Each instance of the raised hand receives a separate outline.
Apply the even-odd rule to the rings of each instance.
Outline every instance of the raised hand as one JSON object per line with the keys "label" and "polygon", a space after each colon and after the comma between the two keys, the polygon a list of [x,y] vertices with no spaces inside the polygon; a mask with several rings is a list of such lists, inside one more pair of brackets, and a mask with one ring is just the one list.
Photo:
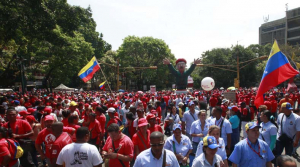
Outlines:
{"label": "raised hand", "polygon": [[200,64],[201,63],[201,59],[199,58],[195,59],[194,60],[194,64]]}
{"label": "raised hand", "polygon": [[169,59],[165,58],[164,60],[163,58],[163,64],[167,65],[171,63],[170,62]]}

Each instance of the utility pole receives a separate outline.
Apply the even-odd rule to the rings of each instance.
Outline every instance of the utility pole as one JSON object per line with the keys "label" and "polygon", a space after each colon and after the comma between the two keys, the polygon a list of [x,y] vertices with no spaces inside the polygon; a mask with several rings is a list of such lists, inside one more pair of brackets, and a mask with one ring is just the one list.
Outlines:
{"label": "utility pole", "polygon": [[240,78],[240,74],[239,61],[239,55],[237,55],[237,88],[239,88]]}

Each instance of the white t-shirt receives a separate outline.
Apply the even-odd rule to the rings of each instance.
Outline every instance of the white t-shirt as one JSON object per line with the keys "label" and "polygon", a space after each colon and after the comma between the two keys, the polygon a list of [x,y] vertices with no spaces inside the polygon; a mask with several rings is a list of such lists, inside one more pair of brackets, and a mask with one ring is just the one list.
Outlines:
{"label": "white t-shirt", "polygon": [[64,165],[62,164],[65,163],[65,167],[91,167],[96,166],[102,163],[103,161],[98,150],[97,150],[96,146],[86,143],[72,143],[67,145],[60,151],[56,164],[60,165]]}

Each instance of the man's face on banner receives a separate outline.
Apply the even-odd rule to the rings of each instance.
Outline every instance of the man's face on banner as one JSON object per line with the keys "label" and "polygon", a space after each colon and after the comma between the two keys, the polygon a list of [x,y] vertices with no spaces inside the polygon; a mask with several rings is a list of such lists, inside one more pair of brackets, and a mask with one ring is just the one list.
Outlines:
{"label": "man's face on banner", "polygon": [[185,70],[186,65],[185,62],[178,62],[177,65],[176,65],[179,72],[183,73]]}

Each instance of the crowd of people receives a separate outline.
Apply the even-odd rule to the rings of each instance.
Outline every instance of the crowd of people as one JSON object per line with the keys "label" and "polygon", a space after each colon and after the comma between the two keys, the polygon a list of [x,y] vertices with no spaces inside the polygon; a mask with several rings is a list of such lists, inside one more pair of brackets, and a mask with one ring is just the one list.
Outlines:
{"label": "crowd of people", "polygon": [[276,90],[271,90],[264,95],[265,103],[257,108],[254,104],[255,96],[255,91],[251,89],[237,89],[235,99],[226,99],[224,95],[226,91],[217,89],[209,92],[201,91],[189,92],[185,94],[177,94],[171,91],[151,92],[134,92],[112,93],[93,91],[86,91],[74,93],[58,92],[51,93],[41,90],[23,93],[15,92],[0,93],[0,166],[11,167],[37,167],[42,165],[51,167],[108,166],[112,167],[173,166],[214,167],[218,166],[225,167],[233,166],[250,167],[257,166],[261,167],[265,166],[269,167],[273,165],[281,167],[288,165],[297,166],[293,158],[300,160],[297,150],[300,143],[300,122],[299,111],[300,95],[296,92],[288,92],[284,89]]}

